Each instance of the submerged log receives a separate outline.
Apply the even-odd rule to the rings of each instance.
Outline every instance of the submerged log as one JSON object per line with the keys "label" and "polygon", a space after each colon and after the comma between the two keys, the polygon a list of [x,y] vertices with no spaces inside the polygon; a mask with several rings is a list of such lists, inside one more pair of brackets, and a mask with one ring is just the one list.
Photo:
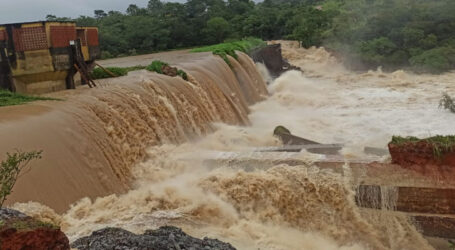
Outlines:
{"label": "submerged log", "polygon": [[[300,137],[291,134],[289,130],[283,126],[277,126],[274,131],[274,135],[282,141],[285,146],[280,148],[277,148],[273,151],[278,152],[299,152],[304,149],[305,149],[309,152],[317,154],[334,155],[338,154],[341,149],[342,149],[342,145],[336,144],[324,144]],[[274,152],[269,150],[263,152]]]}

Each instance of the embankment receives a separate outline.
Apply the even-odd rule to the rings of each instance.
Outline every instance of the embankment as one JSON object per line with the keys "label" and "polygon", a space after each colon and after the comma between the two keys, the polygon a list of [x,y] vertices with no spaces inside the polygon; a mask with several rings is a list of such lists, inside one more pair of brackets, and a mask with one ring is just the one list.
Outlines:
{"label": "embankment", "polygon": [[249,105],[261,100],[267,95],[266,85],[258,72],[253,62],[246,54],[240,53],[237,61],[231,57],[232,69],[222,59],[207,53],[200,54],[186,54],[179,58],[177,66],[189,73],[189,81],[185,81],[178,77],[172,77],[144,71],[132,72],[129,76],[100,81],[98,88],[63,92],[53,95],[66,99],[62,101],[40,102],[21,106],[0,108],[0,152],[10,152],[16,150],[44,150],[43,159],[34,163],[29,172],[20,178],[7,203],[37,201],[61,212],[66,210],[70,204],[84,197],[96,197],[116,193],[121,193],[129,189],[131,166],[145,159],[147,147],[164,143],[181,143],[213,131],[212,123],[219,122],[236,125],[248,125]]}

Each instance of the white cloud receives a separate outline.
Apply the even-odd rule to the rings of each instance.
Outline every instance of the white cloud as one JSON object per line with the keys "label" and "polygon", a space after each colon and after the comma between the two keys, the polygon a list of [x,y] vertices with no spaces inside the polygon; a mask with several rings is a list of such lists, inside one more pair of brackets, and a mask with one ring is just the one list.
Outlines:
{"label": "white cloud", "polygon": [[129,5],[130,4],[135,4],[142,7],[146,6],[149,0],[0,0],[0,23],[11,23],[44,20],[47,14],[52,14],[61,17],[77,17],[81,15],[92,16],[95,9],[101,9],[106,11],[113,10],[124,12]]}

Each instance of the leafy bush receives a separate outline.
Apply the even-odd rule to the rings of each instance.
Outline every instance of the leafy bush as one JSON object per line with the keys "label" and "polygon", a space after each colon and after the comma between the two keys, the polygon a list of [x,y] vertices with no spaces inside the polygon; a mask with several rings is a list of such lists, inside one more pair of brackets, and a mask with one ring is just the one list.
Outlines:
{"label": "leafy bush", "polygon": [[410,58],[410,63],[416,71],[421,72],[436,73],[440,73],[451,69],[455,64],[455,49],[450,48],[446,47],[439,47],[441,48],[436,48],[426,51],[419,55]]}
{"label": "leafy bush", "polygon": [[[169,66],[169,64],[158,60],[154,61],[148,66],[145,68],[149,71],[154,72],[161,74],[165,74],[164,73],[162,70],[164,66]],[[187,80],[188,80],[188,76],[186,72],[180,69],[177,69],[177,75],[181,77],[182,79]]]}
{"label": "leafy bush", "polygon": [[187,81],[188,80],[188,76],[186,72],[180,69],[177,71],[177,74],[183,79]]}
{"label": "leafy bush", "polygon": [[149,65],[146,68],[146,70],[153,72],[157,72],[158,73],[163,74],[162,70],[163,66],[168,66],[168,64],[164,62],[157,60],[155,61],[154,61]]}
{"label": "leafy bush", "polygon": [[455,113],[455,103],[454,99],[450,97],[447,93],[444,93],[443,96],[440,101],[439,107],[442,108],[446,109],[452,112],[453,113]]}
{"label": "leafy bush", "polygon": [[7,196],[10,195],[15,184],[21,173],[33,159],[41,159],[42,151],[22,152],[18,151],[12,154],[7,153],[7,158],[0,163],[0,209],[6,200]]}
{"label": "leafy bush", "polygon": [[229,42],[208,46],[193,49],[191,52],[211,52],[215,55],[220,56],[229,66],[230,64],[227,55],[229,55],[236,59],[238,58],[235,51],[240,51],[246,53],[254,49],[265,46],[266,42],[262,41],[261,39],[253,38],[249,38],[239,41]]}
{"label": "leafy bush", "polygon": [[6,106],[17,105],[29,102],[40,100],[60,100],[60,99],[44,97],[36,96],[30,96],[11,92],[7,90],[0,89],[0,107],[2,106]]}
{"label": "leafy bush", "polygon": [[102,51],[101,54],[101,59],[107,59],[114,58],[114,54],[113,56],[109,51]]}

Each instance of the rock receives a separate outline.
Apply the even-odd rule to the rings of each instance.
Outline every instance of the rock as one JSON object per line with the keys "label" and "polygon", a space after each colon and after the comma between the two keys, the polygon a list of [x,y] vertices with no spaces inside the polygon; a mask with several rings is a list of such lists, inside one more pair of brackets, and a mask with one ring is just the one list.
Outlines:
{"label": "rock", "polygon": [[93,232],[90,236],[81,238],[72,243],[70,247],[82,250],[125,249],[142,249],[165,250],[205,249],[229,250],[236,249],[231,245],[215,239],[204,238],[203,240],[192,237],[184,233],[181,229],[170,226],[165,226],[155,230],[147,230],[143,235],[137,235],[128,231],[118,228],[106,228]]}
{"label": "rock", "polygon": [[0,249],[6,250],[21,249],[57,249],[55,250],[69,249],[69,241],[65,234],[57,227],[51,224],[36,220],[24,214],[14,210],[5,208],[1,208],[0,211]]}
{"label": "rock", "polygon": [[177,76],[178,74],[178,69],[176,67],[172,67],[168,65],[163,65],[161,71],[162,69],[163,74],[173,77]]}
{"label": "rock", "polygon": [[266,67],[273,78],[277,78],[279,76],[283,73],[289,70],[297,70],[301,71],[301,69],[289,64],[282,56],[281,48],[281,44],[276,44],[272,45],[268,45],[265,47],[254,50],[249,53],[250,56],[253,60],[255,62],[263,63]]}

